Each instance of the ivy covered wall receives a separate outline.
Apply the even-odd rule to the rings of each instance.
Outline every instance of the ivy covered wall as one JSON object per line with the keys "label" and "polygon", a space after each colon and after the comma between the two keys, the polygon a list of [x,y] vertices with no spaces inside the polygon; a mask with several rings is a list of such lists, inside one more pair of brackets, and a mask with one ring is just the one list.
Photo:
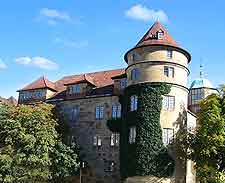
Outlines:
{"label": "ivy covered wall", "polygon": [[[167,149],[163,144],[162,139],[162,132],[160,124],[160,114],[162,107],[162,95],[168,94],[170,91],[170,87],[164,83],[143,83],[141,84],[133,85],[126,88],[124,92],[124,95],[120,97],[120,102],[122,106],[122,119],[114,120],[109,120],[107,124],[110,130],[116,132],[120,132],[120,162],[121,166],[120,169],[122,178],[133,176],[144,176],[148,175],[160,177],[169,177],[173,173],[174,169],[174,162],[168,154]],[[130,98],[133,94],[138,96],[138,107],[136,111],[130,111]],[[129,142],[129,128],[135,126],[136,128],[136,139],[135,143],[131,144]]]}

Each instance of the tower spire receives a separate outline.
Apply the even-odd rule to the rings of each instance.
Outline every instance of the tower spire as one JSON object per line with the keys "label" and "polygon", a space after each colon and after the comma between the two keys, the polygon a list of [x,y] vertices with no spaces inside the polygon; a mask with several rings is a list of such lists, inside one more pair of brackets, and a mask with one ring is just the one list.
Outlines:
{"label": "tower spire", "polygon": [[202,61],[202,57],[200,60],[200,78],[203,78],[204,76],[203,66]]}

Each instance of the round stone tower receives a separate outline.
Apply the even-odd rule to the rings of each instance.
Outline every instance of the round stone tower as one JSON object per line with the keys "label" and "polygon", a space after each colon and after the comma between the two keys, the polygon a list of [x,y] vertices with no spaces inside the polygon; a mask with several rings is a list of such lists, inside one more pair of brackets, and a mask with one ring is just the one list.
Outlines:
{"label": "round stone tower", "polygon": [[[160,123],[162,130],[162,137],[164,145],[168,146],[176,133],[178,131],[185,121],[188,104],[188,92],[187,83],[189,72],[188,65],[191,59],[191,55],[186,50],[179,46],[164,27],[157,20],[135,47],[128,51],[125,55],[125,60],[129,66],[126,69],[128,86],[144,83],[165,83],[171,85],[171,91],[167,95],[163,96],[163,104],[160,116]],[[176,182],[186,182],[186,165],[178,160],[176,152],[172,152],[172,156],[175,161],[175,174]]]}

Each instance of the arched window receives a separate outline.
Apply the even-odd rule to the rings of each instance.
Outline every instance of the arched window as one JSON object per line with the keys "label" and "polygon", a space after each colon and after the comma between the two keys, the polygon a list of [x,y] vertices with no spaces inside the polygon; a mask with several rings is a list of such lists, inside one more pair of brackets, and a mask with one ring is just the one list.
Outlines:
{"label": "arched window", "polygon": [[138,80],[140,76],[140,72],[139,69],[135,68],[136,69],[131,70],[131,80]]}

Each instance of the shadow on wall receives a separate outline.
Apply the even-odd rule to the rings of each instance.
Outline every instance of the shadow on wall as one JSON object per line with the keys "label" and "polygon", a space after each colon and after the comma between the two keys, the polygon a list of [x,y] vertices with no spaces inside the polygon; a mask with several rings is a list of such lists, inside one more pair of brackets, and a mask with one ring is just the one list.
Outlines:
{"label": "shadow on wall", "polygon": [[187,145],[187,121],[187,111],[184,104],[181,104],[180,106],[180,110],[179,115],[177,119],[173,124],[173,126],[175,126],[176,131],[175,136],[171,145],[171,151],[174,153],[171,153],[171,154],[175,160],[176,164],[175,169],[175,178],[177,183],[182,183],[186,182],[187,162],[188,158],[187,157],[187,150],[188,152]]}

